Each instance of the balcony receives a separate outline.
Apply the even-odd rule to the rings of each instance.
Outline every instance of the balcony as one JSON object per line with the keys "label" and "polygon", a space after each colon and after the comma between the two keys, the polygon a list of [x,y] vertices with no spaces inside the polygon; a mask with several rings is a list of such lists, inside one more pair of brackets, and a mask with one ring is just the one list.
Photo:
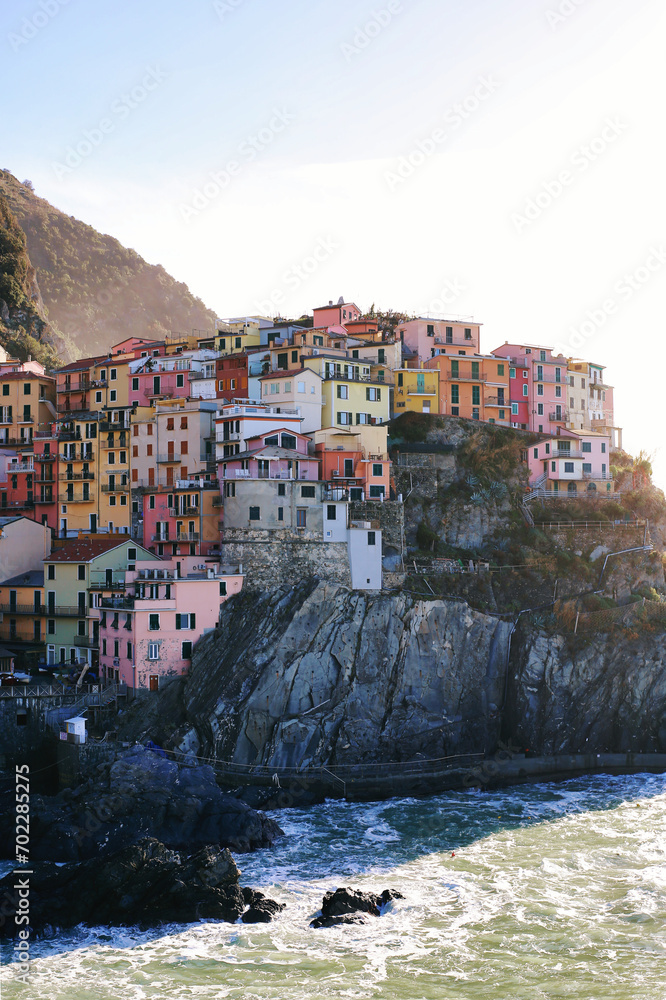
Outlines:
{"label": "balcony", "polygon": [[128,448],[129,444],[129,439],[123,432],[117,440],[112,437],[106,438],[100,437],[100,447],[103,449],[113,449]]}
{"label": "balcony", "polygon": [[472,376],[471,374],[454,374],[452,369],[446,377],[455,382],[464,382],[485,383],[489,378],[485,375],[480,374],[476,376]]}
{"label": "balcony", "polygon": [[46,615],[46,606],[42,604],[37,605],[31,604],[0,604],[0,611],[7,613],[10,615]]}
{"label": "balcony", "polygon": [[550,454],[549,458],[570,459],[581,459],[585,457],[582,451],[576,450],[567,451],[567,450],[556,449]]}
{"label": "balcony", "polygon": [[127,481],[123,482],[111,484],[101,484],[101,493],[108,493],[129,492],[131,488],[131,484]]}
{"label": "balcony", "polygon": [[507,408],[510,406],[510,402],[503,397],[495,396],[487,396],[484,401],[484,405],[491,407]]}
{"label": "balcony", "polygon": [[181,459],[181,454],[169,453],[167,454],[157,456],[157,463],[161,464],[180,463]]}
{"label": "balcony", "polygon": [[168,543],[176,540],[174,538],[170,538],[168,534],[166,535],[159,533],[151,536],[151,540],[155,542],[164,543]]}
{"label": "balcony", "polygon": [[437,388],[434,386],[423,386],[425,387],[415,386],[417,387],[407,388],[407,395],[426,395],[436,397],[437,395]]}
{"label": "balcony", "polygon": [[75,493],[58,494],[58,503],[90,503],[95,501],[94,496]]}
{"label": "balcony", "polygon": [[224,499],[221,495],[213,498],[212,502],[212,506],[215,508],[224,507]]}
{"label": "balcony", "polygon": [[48,617],[74,617],[81,618],[88,617],[95,609],[78,606],[67,606],[48,603],[45,612]]}
{"label": "balcony", "polygon": [[[115,598],[110,598],[102,597],[100,601],[99,607],[103,609],[122,610],[133,610],[135,605],[135,600],[133,597]],[[111,623],[107,623],[106,627],[112,627]]]}
{"label": "balcony", "polygon": [[34,417],[28,415],[24,414],[17,417],[17,423],[22,424],[30,424],[34,423]]}
{"label": "balcony", "polygon": [[61,393],[84,392],[91,388],[91,382],[87,379],[77,379],[75,380],[66,381],[57,385],[57,393]]}
{"label": "balcony", "polygon": [[[83,480],[90,481],[94,480],[94,472],[88,472],[72,473],[67,472],[58,474],[58,481],[79,481]],[[42,482],[53,482],[53,480],[36,480]]]}
{"label": "balcony", "polygon": [[34,472],[34,466],[32,462],[19,462],[17,463],[7,465],[6,470],[8,474],[11,474],[21,472]]}
{"label": "balcony", "polygon": [[549,420],[552,422],[567,422],[569,418],[569,414],[567,410],[562,409],[559,414],[555,411],[549,413]]}
{"label": "balcony", "polygon": [[74,637],[72,644],[77,647],[84,647],[98,649],[99,647],[99,641],[98,637],[94,637],[78,635]]}
{"label": "balcony", "polygon": [[14,511],[24,509],[31,509],[34,505],[34,499],[32,500],[24,500],[4,502],[0,503],[0,514],[6,511]]}
{"label": "balcony", "polygon": [[59,456],[60,460],[65,463],[80,462],[91,462],[95,460],[95,454],[91,451],[82,451],[79,455],[74,450],[68,453],[64,453]]}
{"label": "balcony", "polygon": [[129,420],[125,421],[113,421],[103,420],[99,422],[99,427],[100,433],[106,432],[127,431],[130,429],[130,424]]}
{"label": "balcony", "polygon": [[54,462],[57,456],[55,454],[47,453],[37,453],[36,451],[34,458],[35,461],[40,462]]}
{"label": "balcony", "polygon": [[197,532],[178,532],[176,538],[177,542],[189,542],[198,541],[201,535]]}
{"label": "balcony", "polygon": [[474,342],[473,338],[462,339],[460,338],[450,339],[434,336],[434,342],[435,344],[447,346],[464,347],[470,348],[474,346]]}
{"label": "balcony", "polygon": [[55,499],[52,493],[48,492],[43,495],[38,496],[34,498],[34,504],[51,504],[55,502]]}
{"label": "balcony", "polygon": [[82,440],[80,430],[59,430],[56,435],[58,440],[65,441],[78,441]]}

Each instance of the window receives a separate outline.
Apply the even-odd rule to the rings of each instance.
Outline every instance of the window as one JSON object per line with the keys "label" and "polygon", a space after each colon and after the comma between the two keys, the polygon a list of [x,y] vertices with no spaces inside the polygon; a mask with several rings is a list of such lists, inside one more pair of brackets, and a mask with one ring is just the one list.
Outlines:
{"label": "window", "polygon": [[533,450],[533,457],[536,459],[538,459],[538,449],[536,446]]}
{"label": "window", "polygon": [[402,387],[403,385],[403,373],[399,372],[398,374],[398,378],[397,383],[398,387]]}
{"label": "window", "polygon": [[100,391],[96,391],[95,395],[95,399],[96,403],[102,403],[102,392]]}
{"label": "window", "polygon": [[304,381],[298,381],[297,384],[297,391],[300,393],[305,393],[306,390]]}
{"label": "window", "polygon": [[451,360],[451,379],[455,379],[459,378],[459,360]]}
{"label": "window", "polygon": [[56,634],[56,623],[54,619],[49,619],[47,622],[47,633],[51,635]]}
{"label": "window", "polygon": [[542,396],[544,395],[544,388],[543,384],[538,384],[537,387],[537,395]]}
{"label": "window", "polygon": [[451,400],[452,404],[459,404],[459,385],[451,385]]}
{"label": "window", "polygon": [[527,385],[523,385],[522,390],[524,398],[528,396],[528,387]]}
{"label": "window", "polygon": [[184,387],[184,374],[180,373],[176,375],[176,387]]}
{"label": "window", "polygon": [[78,565],[77,572],[77,580],[85,580],[86,576],[86,565]]}
{"label": "window", "polygon": [[583,473],[588,473],[588,474],[592,472],[592,467],[591,463],[583,463],[582,467]]}
{"label": "window", "polygon": [[351,425],[353,421],[352,420],[352,413],[344,411],[339,411],[337,415],[337,423],[341,425]]}
{"label": "window", "polygon": [[523,378],[526,379],[528,378],[528,374],[527,370],[523,370]]}
{"label": "window", "polygon": [[373,464],[372,469],[372,473],[373,477],[381,477],[383,473],[383,466],[380,462],[376,464]]}
{"label": "window", "polygon": [[603,442],[601,444],[601,453],[604,454],[606,453],[606,444],[607,443]]}
{"label": "window", "polygon": [[55,580],[56,576],[56,569],[55,565],[48,565],[47,578],[49,580]]}
{"label": "window", "polygon": [[219,595],[222,596],[226,596],[227,594],[227,582],[225,581],[220,581],[219,586]]}
{"label": "window", "polygon": [[583,378],[581,378],[581,388],[584,389],[586,388],[585,379]]}
{"label": "window", "polygon": [[465,328],[464,332],[464,336],[465,340],[471,340],[472,338],[472,333],[471,328]]}
{"label": "window", "polygon": [[545,448],[545,453],[546,455],[550,454],[550,444],[548,443],[546,443]]}
{"label": "window", "polygon": [[457,406],[452,406],[451,409],[451,413],[454,417],[459,415],[459,407]]}
{"label": "window", "polygon": [[582,452],[587,453],[591,453],[592,449],[591,444],[591,442],[584,442],[586,441],[582,442]]}
{"label": "window", "polygon": [[249,506],[249,521],[256,521],[260,520],[260,507],[256,506]]}
{"label": "window", "polygon": [[371,401],[381,401],[381,388],[369,387],[366,390],[366,400]]}
{"label": "window", "polygon": [[277,520],[279,521],[283,521],[284,519],[284,508],[280,506],[280,507],[277,508]]}
{"label": "window", "polygon": [[337,509],[335,504],[327,505],[327,520],[331,521],[332,520],[336,520],[337,516]]}
{"label": "window", "polygon": [[181,648],[181,659],[191,659],[192,655],[192,640],[182,641]]}
{"label": "window", "polygon": [[148,499],[149,501],[148,505],[150,510],[151,509],[155,509],[155,495],[150,495]]}
{"label": "window", "polygon": [[184,614],[176,614],[175,619],[175,624],[176,630],[191,630],[196,628],[196,615],[193,613],[186,613]]}
{"label": "window", "polygon": [[110,380],[116,380],[117,378],[117,369],[115,368],[111,368],[110,371]]}
{"label": "window", "polygon": [[518,415],[518,403],[511,403],[511,411],[512,415]]}
{"label": "window", "polygon": [[159,613],[151,613],[149,616],[149,630],[155,631],[160,629],[160,617]]}
{"label": "window", "polygon": [[540,350],[540,361],[545,362],[546,360],[546,351],[544,350]]}
{"label": "window", "polygon": [[368,545],[376,545],[376,535],[375,531],[368,531],[367,537],[367,541]]}
{"label": "window", "polygon": [[117,392],[115,389],[111,389],[113,390],[110,390],[110,402],[115,402],[117,399]]}
{"label": "window", "polygon": [[132,379],[132,390],[134,391],[138,391],[139,389],[139,378],[135,377],[133,378]]}
{"label": "window", "polygon": [[537,414],[539,415],[543,415],[544,411],[544,405],[543,403],[539,403],[538,405],[537,403]]}
{"label": "window", "polygon": [[301,486],[301,498],[315,498],[316,494],[316,490],[314,485],[310,486]]}
{"label": "window", "polygon": [[155,660],[159,659],[159,643],[155,642],[148,643],[148,660]]}
{"label": "window", "polygon": [[565,473],[573,473],[574,471],[574,463],[572,462],[567,462],[565,461],[564,465],[564,469]]}
{"label": "window", "polygon": [[348,385],[337,385],[337,398],[344,399],[349,399]]}
{"label": "window", "polygon": [[561,398],[562,394],[561,385],[560,387],[559,385],[555,387],[555,395],[557,398]]}
{"label": "window", "polygon": [[472,402],[474,406],[480,406],[480,387],[475,385],[472,388]]}
{"label": "window", "polygon": [[307,513],[306,509],[301,508],[297,508],[296,515],[296,527],[306,527],[306,519]]}
{"label": "window", "polygon": [[278,486],[278,496],[286,496],[286,485],[283,483],[279,483]]}
{"label": "window", "polygon": [[[504,376],[504,364],[498,364],[497,367],[497,372],[498,376]],[[515,377],[515,369],[511,369],[512,373],[514,374],[510,377]]]}
{"label": "window", "polygon": [[2,388],[3,392],[1,393],[5,396],[9,396],[10,394],[10,387],[8,383],[4,383]]}

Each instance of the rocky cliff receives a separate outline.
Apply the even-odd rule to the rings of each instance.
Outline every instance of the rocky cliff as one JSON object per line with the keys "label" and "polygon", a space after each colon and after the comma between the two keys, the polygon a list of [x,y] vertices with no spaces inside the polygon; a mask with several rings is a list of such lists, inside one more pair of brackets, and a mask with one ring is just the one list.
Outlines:
{"label": "rocky cliff", "polygon": [[460,600],[421,600],[406,593],[395,595],[352,592],[340,586],[312,581],[271,594],[242,594],[225,604],[220,628],[198,643],[191,673],[180,684],[181,718],[178,727],[167,732],[158,697],[148,730],[143,708],[127,714],[121,736],[157,734],[169,747],[242,764],[264,764],[274,768],[385,762],[494,751],[500,739],[535,753],[666,751],[666,636],[660,631],[637,632],[626,629],[589,636],[557,635],[526,615],[513,633],[513,623],[474,610]]}

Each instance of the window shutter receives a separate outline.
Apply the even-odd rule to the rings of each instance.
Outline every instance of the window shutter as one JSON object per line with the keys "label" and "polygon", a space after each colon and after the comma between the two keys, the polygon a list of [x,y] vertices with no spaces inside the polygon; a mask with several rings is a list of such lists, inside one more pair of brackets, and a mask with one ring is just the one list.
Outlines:
{"label": "window shutter", "polygon": [[175,617],[175,624],[176,630],[180,630],[181,628],[181,616],[178,612]]}
{"label": "window shutter", "polygon": [[192,612],[189,617],[190,621],[190,627],[191,629],[195,629],[196,625],[196,615]]}

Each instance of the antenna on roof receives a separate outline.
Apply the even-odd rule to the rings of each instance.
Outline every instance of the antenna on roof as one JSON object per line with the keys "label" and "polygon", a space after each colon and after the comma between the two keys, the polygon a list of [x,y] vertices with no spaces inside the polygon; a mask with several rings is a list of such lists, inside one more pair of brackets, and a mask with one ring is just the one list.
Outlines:
{"label": "antenna on roof", "polygon": [[339,305],[343,305],[345,300],[344,299],[342,296],[339,299],[337,304]]}

